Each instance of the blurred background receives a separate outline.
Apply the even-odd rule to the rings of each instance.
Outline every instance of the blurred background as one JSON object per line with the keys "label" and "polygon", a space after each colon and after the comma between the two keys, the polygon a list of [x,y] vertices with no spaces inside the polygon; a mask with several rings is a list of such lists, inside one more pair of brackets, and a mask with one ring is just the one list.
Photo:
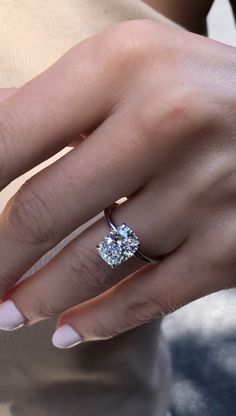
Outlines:
{"label": "blurred background", "polygon": [[[176,312],[164,320],[163,328],[166,336],[168,338],[172,355],[173,373],[172,398],[172,416],[236,416],[236,290],[228,290],[206,297],[187,306]],[[236,33],[234,20],[228,0],[217,0],[208,17],[209,33],[211,38],[236,46]]]}

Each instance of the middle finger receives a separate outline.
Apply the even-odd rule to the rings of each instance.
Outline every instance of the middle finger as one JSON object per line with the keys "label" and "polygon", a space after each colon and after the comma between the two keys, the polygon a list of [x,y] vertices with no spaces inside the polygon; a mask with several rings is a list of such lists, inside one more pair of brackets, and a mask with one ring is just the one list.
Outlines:
{"label": "middle finger", "polygon": [[[145,176],[142,171],[150,172],[150,165],[147,170],[148,161],[141,149],[135,151],[135,157],[130,158],[136,142],[134,129],[131,133],[128,124],[118,113],[108,119],[86,140],[77,148],[68,153],[62,158],[36,175],[27,182],[8,203],[0,219],[0,294],[2,295],[44,254],[75,229],[92,218],[108,206],[123,196],[129,195],[142,186]],[[132,173],[138,163],[143,167],[134,174]],[[118,130],[113,126],[123,126]],[[129,140],[125,139],[129,134]]]}
{"label": "middle finger", "polygon": [[[99,256],[96,249],[97,243],[102,240],[107,233],[109,228],[104,218],[102,218],[87,229],[70,243],[50,262],[28,279],[19,284],[10,294],[10,298],[29,324],[61,312],[73,306],[90,299],[114,285],[120,280],[142,267],[147,267],[147,263],[134,257],[123,263],[118,267],[111,269]],[[168,239],[172,246],[172,252],[184,240],[185,236],[183,224],[183,219],[175,221],[176,213],[169,216],[159,210],[159,221],[155,221],[150,209],[152,195],[145,191],[134,196],[113,210],[114,224],[121,225],[125,220],[141,240],[140,248],[143,253],[156,258],[162,254],[166,254]],[[150,212],[150,218],[147,218],[147,211]],[[172,237],[168,238],[171,232]],[[0,324],[2,323],[0,314]]]}

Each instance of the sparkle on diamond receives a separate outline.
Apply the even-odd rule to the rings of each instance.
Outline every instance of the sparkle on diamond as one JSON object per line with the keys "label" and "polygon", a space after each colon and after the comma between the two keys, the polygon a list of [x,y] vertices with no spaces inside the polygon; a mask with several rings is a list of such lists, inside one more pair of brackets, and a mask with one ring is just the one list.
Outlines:
{"label": "sparkle on diamond", "polygon": [[140,244],[138,238],[134,232],[134,231],[124,224],[123,224],[115,230],[111,230],[110,232],[104,239],[97,247],[100,255],[105,262],[111,266],[114,267],[118,265],[132,257],[137,250]]}

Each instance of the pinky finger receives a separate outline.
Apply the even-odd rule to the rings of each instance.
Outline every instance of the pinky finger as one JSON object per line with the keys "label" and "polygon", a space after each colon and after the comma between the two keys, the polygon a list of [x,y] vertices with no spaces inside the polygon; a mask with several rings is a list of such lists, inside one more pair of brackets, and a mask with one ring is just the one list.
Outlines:
{"label": "pinky finger", "polygon": [[[135,273],[122,281],[114,287],[94,298],[70,309],[63,313],[58,321],[58,328],[53,337],[53,343],[56,347],[63,348],[69,348],[81,342],[85,341],[107,339],[173,311],[179,307],[210,292],[213,285],[213,281],[216,276],[209,276],[207,271],[200,274],[201,267],[197,262],[194,267],[192,256],[184,252],[176,252],[157,266],[150,266]],[[215,290],[221,289],[220,284],[218,288],[215,281]]]}

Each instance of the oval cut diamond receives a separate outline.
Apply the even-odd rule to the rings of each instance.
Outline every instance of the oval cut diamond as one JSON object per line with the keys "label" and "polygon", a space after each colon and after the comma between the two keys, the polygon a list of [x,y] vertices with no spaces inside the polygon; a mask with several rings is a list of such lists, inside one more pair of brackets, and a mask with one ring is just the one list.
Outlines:
{"label": "oval cut diamond", "polygon": [[122,225],[111,231],[97,247],[99,253],[101,257],[106,263],[112,267],[118,266],[119,265],[133,256],[138,249],[140,243],[137,236],[132,229],[125,225],[127,224],[122,224]]}

